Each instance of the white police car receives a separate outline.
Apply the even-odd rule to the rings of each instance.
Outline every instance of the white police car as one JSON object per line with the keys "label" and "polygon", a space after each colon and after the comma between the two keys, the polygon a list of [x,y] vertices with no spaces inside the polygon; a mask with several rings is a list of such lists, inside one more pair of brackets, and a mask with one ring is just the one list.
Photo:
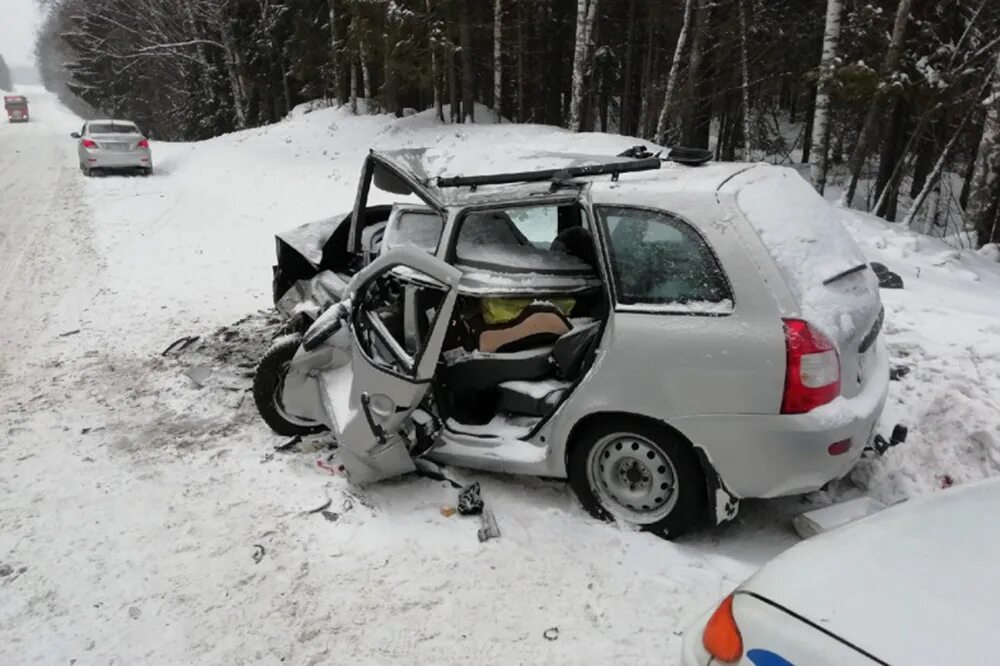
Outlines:
{"label": "white police car", "polygon": [[901,504],[868,518],[801,543],[770,562],[688,630],[683,643],[683,665],[736,664],[751,666],[822,666],[947,664],[951,666],[997,663],[1000,647],[998,599],[1000,576],[996,553],[1000,552],[1000,525],[992,519],[1000,512],[1000,480],[989,480]]}

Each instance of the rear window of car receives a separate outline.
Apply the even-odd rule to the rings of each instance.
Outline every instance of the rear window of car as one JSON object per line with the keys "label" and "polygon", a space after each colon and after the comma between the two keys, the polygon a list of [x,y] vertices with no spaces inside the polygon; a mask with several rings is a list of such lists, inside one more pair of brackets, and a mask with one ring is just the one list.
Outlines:
{"label": "rear window of car", "polygon": [[90,123],[88,127],[89,132],[93,134],[133,134],[138,133],[138,129],[134,124],[114,123]]}
{"label": "rear window of car", "polygon": [[733,305],[729,283],[716,257],[700,234],[686,222],[665,212],[637,208],[596,206],[598,218],[608,239],[617,298],[620,304],[657,306],[693,314],[701,312],[716,314],[728,313]]}

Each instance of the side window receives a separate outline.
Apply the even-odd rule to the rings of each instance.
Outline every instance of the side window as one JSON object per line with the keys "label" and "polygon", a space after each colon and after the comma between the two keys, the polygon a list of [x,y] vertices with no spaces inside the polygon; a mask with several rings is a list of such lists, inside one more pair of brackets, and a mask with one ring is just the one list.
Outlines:
{"label": "side window", "polygon": [[728,303],[732,298],[729,284],[715,256],[699,233],[687,223],[674,216],[662,212],[620,207],[597,207],[597,214],[608,238],[618,302],[624,304],[687,305]]}
{"label": "side window", "polygon": [[403,210],[391,220],[387,234],[383,244],[383,252],[392,249],[408,246],[416,247],[432,254],[436,251],[443,228],[443,220],[440,215],[431,211],[411,210]]}
{"label": "side window", "polygon": [[560,205],[510,207],[506,209],[471,211],[460,220],[455,249],[455,261],[463,265],[503,272],[555,272],[592,273],[597,263],[592,234],[584,225],[585,219],[580,208],[574,204]]}
{"label": "side window", "polygon": [[447,292],[445,286],[429,276],[410,268],[398,266],[384,272],[366,283],[356,296],[358,305],[354,324],[358,342],[367,357],[375,364],[399,374],[412,375],[427,343],[438,312]]}

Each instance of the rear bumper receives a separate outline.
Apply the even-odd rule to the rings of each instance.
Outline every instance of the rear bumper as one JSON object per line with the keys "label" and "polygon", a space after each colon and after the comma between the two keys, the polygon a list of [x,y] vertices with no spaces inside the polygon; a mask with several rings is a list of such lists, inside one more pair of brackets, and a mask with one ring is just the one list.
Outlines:
{"label": "rear bumper", "polygon": [[150,150],[140,150],[125,152],[117,152],[101,150],[88,151],[86,157],[89,168],[146,168],[152,166]]}
{"label": "rear bumper", "polygon": [[[818,489],[830,481],[844,476],[854,467],[872,436],[888,393],[888,355],[880,343],[876,355],[876,365],[866,386],[860,394],[850,399],[842,399],[802,415],[707,415],[677,419],[671,423],[695,444],[703,449],[728,489],[739,497],[765,498],[810,492]],[[850,449],[839,455],[831,455],[828,450],[830,444],[850,440]]]}

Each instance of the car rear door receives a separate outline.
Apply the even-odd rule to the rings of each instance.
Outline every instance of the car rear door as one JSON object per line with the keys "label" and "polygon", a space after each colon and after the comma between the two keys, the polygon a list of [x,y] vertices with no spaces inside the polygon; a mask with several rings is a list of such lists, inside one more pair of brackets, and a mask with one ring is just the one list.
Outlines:
{"label": "car rear door", "polygon": [[435,437],[434,417],[420,407],[430,388],[455,307],[460,271],[420,249],[409,247],[390,252],[378,258],[355,277],[350,288],[350,312],[351,362],[348,367],[334,368],[321,374],[322,398],[338,441],[341,459],[352,482],[363,484],[406,473],[415,469],[410,453],[419,441]]}

